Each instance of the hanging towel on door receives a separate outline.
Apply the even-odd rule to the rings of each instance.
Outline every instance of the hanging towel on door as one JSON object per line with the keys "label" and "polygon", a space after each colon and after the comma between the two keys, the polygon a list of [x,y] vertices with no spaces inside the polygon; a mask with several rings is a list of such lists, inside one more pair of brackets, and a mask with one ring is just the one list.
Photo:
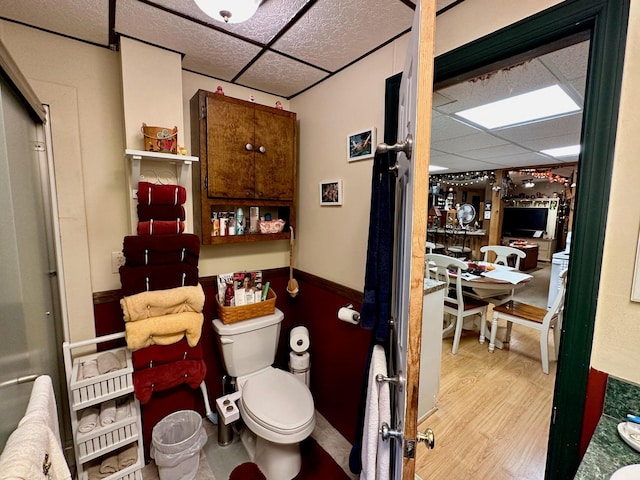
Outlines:
{"label": "hanging towel on door", "polygon": [[360,312],[360,322],[362,327],[373,330],[375,338],[378,342],[385,342],[389,334],[389,321],[391,309],[391,288],[393,265],[393,250],[395,203],[395,187],[396,177],[394,172],[388,168],[395,164],[396,154],[386,153],[382,154],[376,153],[374,158],[371,191],[371,200],[368,243],[364,290],[364,296]]}
{"label": "hanging towel on door", "polygon": [[389,480],[389,441],[382,441],[379,434],[379,430],[383,421],[389,422],[390,416],[390,399],[388,382],[377,383],[376,375],[381,374],[386,377],[388,372],[385,351],[381,345],[375,345],[373,349],[369,371],[366,408],[365,412],[361,459],[362,459],[362,470],[360,476],[360,480]]}

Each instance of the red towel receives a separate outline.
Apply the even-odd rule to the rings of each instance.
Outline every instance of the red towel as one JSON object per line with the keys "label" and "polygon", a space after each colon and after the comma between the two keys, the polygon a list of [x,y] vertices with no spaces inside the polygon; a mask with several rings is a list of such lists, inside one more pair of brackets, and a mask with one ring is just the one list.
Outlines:
{"label": "red towel", "polygon": [[234,468],[230,475],[229,480],[266,480],[265,476],[256,464],[251,462],[246,462]]}
{"label": "red towel", "polygon": [[171,263],[186,263],[195,267],[198,266],[200,247],[200,241],[198,236],[194,234],[176,234],[172,235],[152,236],[124,236],[123,251],[126,261],[125,266],[159,265]]}
{"label": "red towel", "polygon": [[137,228],[137,234],[141,236],[146,235],[155,235],[178,234],[184,232],[184,222],[177,219],[170,221],[158,220],[154,220],[139,222]]}
{"label": "red towel", "polygon": [[150,266],[137,266],[135,267],[123,266],[119,268],[122,294],[126,296],[132,295],[146,291],[151,291],[167,289],[185,286],[196,286],[198,283],[198,267],[193,266],[185,263],[173,264]]}
{"label": "red towel", "polygon": [[183,221],[185,220],[186,216],[184,208],[182,205],[147,205],[137,204],[138,221],[161,220],[173,220],[177,219]]}
{"label": "red towel", "polygon": [[139,182],[138,187],[138,203],[144,205],[181,205],[185,203],[186,199],[186,190],[184,187],[177,185],[158,185],[145,182]]}
{"label": "red towel", "polygon": [[184,360],[133,372],[134,393],[142,404],[148,403],[154,391],[161,391],[170,389],[184,383],[194,389],[199,387],[203,380],[206,374],[206,366],[203,360]]}
{"label": "red towel", "polygon": [[185,337],[178,342],[170,345],[154,345],[134,351],[132,353],[133,368],[136,370],[155,367],[183,360],[203,360],[201,341],[194,347],[190,347]]}

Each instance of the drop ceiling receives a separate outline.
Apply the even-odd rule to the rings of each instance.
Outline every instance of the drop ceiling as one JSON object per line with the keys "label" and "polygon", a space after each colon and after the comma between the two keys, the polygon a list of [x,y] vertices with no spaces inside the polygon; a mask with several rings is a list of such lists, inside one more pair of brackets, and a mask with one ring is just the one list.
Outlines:
{"label": "drop ceiling", "polygon": [[[264,0],[253,18],[242,24],[225,24],[209,18],[190,0],[22,0],[3,3],[0,18],[107,48],[117,49],[119,37],[124,36],[179,53],[182,57],[182,69],[290,99],[332,76],[385,45],[410,31],[415,5],[414,0]],[[447,87],[437,92],[434,98],[432,164],[447,166],[450,172],[507,168],[575,162],[577,157],[558,159],[540,154],[539,150],[579,143],[581,113],[543,122],[491,131],[459,121],[452,114],[456,111],[559,82],[581,106],[584,94],[588,47],[583,44],[537,58],[517,67],[497,72],[486,79]],[[437,0],[437,13],[441,14],[460,5],[465,0]]]}

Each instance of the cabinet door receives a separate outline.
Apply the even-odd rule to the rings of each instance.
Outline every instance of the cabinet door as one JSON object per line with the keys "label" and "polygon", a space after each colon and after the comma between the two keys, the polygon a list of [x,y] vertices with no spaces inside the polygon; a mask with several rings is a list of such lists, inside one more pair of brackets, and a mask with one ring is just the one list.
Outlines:
{"label": "cabinet door", "polygon": [[216,95],[207,95],[207,153],[206,157],[207,167],[207,196],[213,198],[255,198],[255,183],[254,154],[253,150],[248,150],[246,146],[255,144],[254,133],[254,110],[243,105],[214,100]]}
{"label": "cabinet door", "polygon": [[[256,142],[255,161],[255,190],[256,198],[263,199],[286,200],[293,200],[294,194],[295,168],[295,153],[296,145],[295,132],[296,124],[295,117],[259,110],[255,110],[255,138]],[[262,153],[260,147],[265,147]]]}

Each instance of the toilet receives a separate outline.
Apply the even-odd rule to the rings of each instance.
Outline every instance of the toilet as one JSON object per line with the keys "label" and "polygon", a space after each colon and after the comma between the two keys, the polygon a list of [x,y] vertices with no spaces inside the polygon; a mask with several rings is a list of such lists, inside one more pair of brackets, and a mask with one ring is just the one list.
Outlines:
{"label": "toilet", "polygon": [[247,427],[241,432],[241,439],[252,461],[256,463],[268,480],[291,480],[298,474],[301,467],[300,442],[311,434],[315,425],[315,410],[312,396],[307,386],[290,373],[272,366],[275,359],[283,313],[276,308],[273,314],[225,325],[218,319],[213,319],[213,326],[221,350],[226,372],[236,379],[236,385],[241,395],[237,403],[241,417]]}

